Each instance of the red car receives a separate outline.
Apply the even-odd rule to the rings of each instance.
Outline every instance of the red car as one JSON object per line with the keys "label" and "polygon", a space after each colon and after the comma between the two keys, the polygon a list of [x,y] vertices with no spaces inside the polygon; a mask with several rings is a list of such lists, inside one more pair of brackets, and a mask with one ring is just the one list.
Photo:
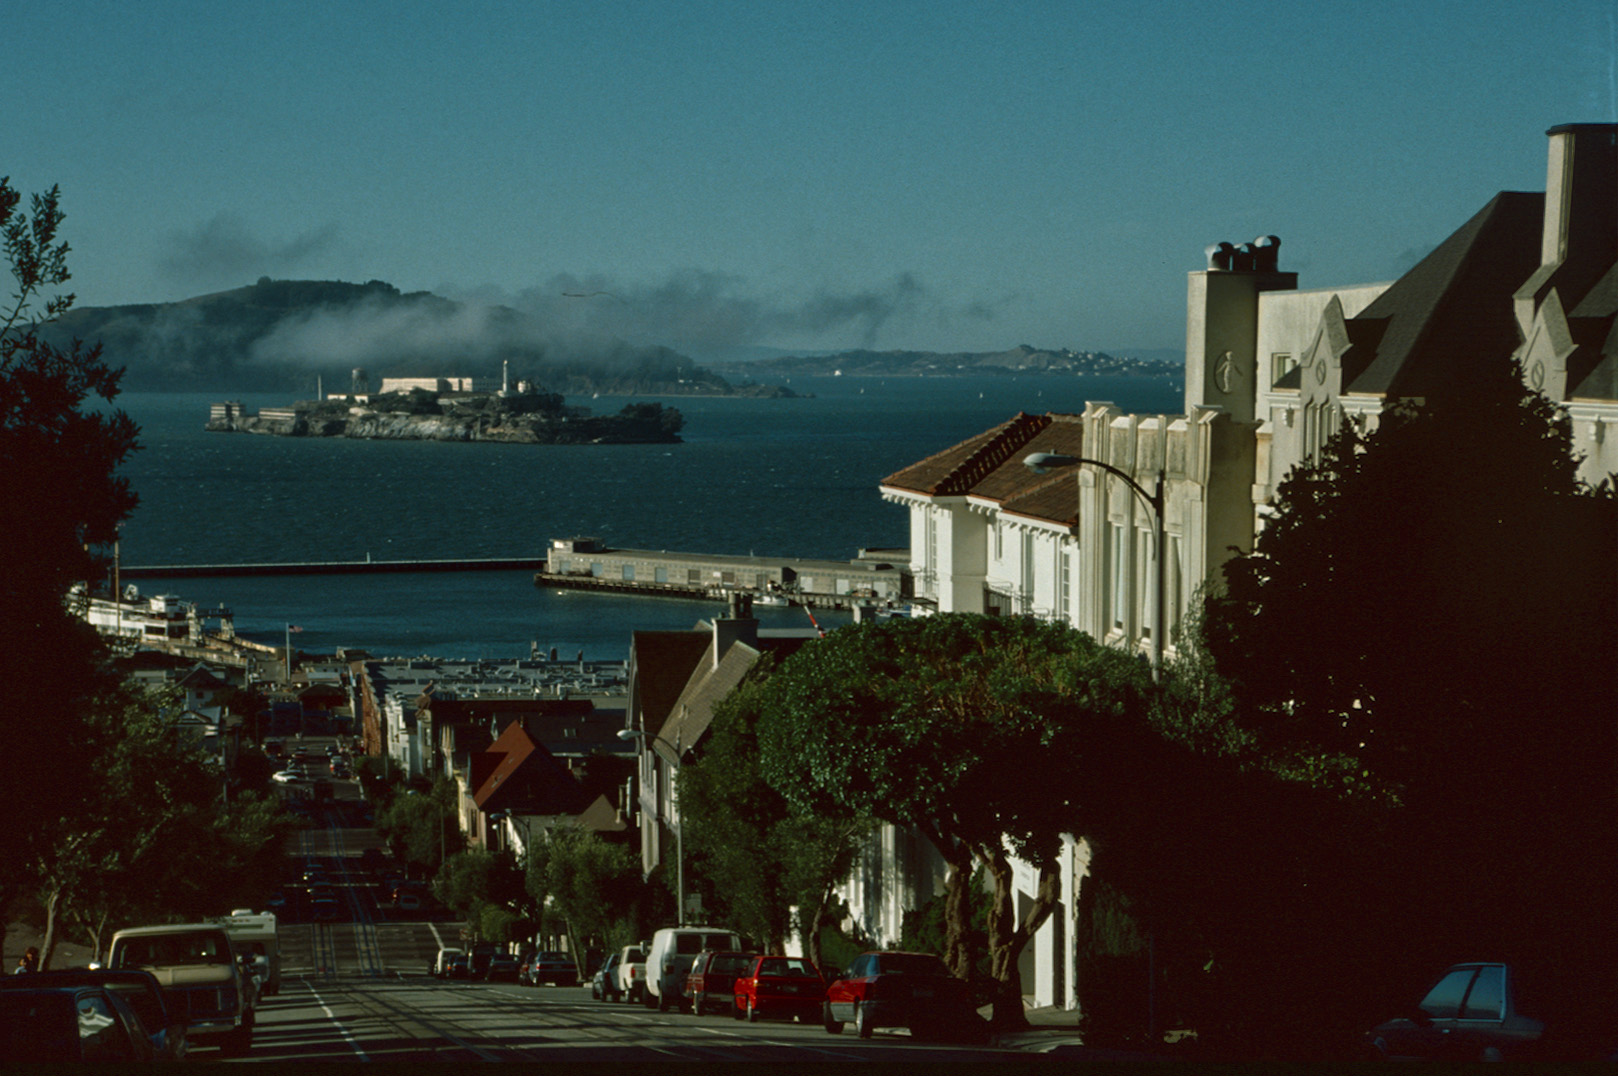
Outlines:
{"label": "red car", "polygon": [[751,1022],[763,1017],[785,1017],[807,1022],[819,1015],[826,998],[826,984],[813,964],[803,958],[780,956],[762,956],[755,961],[747,973],[736,981],[734,1014],[737,1019],[745,1019]]}
{"label": "red car", "polygon": [[967,982],[951,975],[940,957],[925,953],[887,951],[862,953],[828,988],[822,1011],[825,1030],[836,1035],[850,1021],[861,1038],[869,1038],[877,1027],[904,1027],[917,1037],[955,1037],[979,1041],[986,1039],[988,1026],[976,1012]]}
{"label": "red car", "polygon": [[695,959],[686,981],[686,997],[690,999],[692,1014],[700,1016],[710,1008],[722,1013],[732,1010],[735,985],[738,978],[747,974],[754,964],[758,954],[735,951],[703,950]]}

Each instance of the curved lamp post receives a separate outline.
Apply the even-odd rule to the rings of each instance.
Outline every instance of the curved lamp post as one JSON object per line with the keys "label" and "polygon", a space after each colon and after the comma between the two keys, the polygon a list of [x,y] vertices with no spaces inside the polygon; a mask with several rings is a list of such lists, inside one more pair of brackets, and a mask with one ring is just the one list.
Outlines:
{"label": "curved lamp post", "polygon": [[[683,839],[683,817],[677,806],[678,782],[677,777],[674,785],[675,795],[670,799],[674,812],[674,828],[676,839],[677,879],[677,926],[684,926],[685,914]],[[646,742],[646,733],[642,730],[626,728],[615,733],[620,740],[639,740],[643,748],[650,751],[650,746]],[[675,770],[679,770],[678,752],[676,752]]]}
{"label": "curved lamp post", "polygon": [[1055,468],[1077,465],[1090,465],[1101,469],[1127,483],[1139,500],[1151,509],[1154,522],[1155,593],[1154,598],[1154,617],[1151,632],[1150,662],[1154,681],[1161,678],[1164,625],[1165,532],[1164,527],[1164,478],[1159,474],[1154,491],[1149,492],[1127,473],[1103,461],[1054,453],[1037,452],[1024,457],[1023,463],[1034,474],[1044,474]]}

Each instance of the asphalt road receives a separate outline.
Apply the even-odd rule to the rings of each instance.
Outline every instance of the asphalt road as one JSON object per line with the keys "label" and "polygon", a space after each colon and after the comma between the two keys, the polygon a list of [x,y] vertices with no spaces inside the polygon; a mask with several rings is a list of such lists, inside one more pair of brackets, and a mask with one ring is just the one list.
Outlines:
{"label": "asphalt road", "polygon": [[[847,1032],[835,1037],[816,1024],[777,1022],[747,1023],[716,1015],[661,1014],[643,1007],[591,1000],[588,987],[528,987],[504,983],[438,982],[421,973],[399,977],[295,978],[284,982],[281,994],[262,1003],[253,1047],[245,1061],[304,1062],[312,1061],[465,1062],[487,1061],[612,1062],[733,1061],[763,1063],[949,1062],[954,1061],[1051,1063],[1047,1055],[915,1041],[902,1031],[881,1031],[865,1042]],[[212,1051],[198,1050],[197,1060],[205,1060]]]}

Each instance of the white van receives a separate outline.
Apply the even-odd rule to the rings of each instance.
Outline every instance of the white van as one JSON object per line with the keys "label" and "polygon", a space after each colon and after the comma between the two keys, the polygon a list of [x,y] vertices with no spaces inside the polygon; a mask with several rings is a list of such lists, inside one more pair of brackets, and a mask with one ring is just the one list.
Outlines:
{"label": "white van", "polygon": [[230,937],[233,949],[240,955],[245,954],[250,958],[259,981],[260,992],[266,996],[278,994],[281,981],[281,965],[278,940],[278,926],[276,916],[269,912],[255,914],[251,909],[235,909],[229,916],[216,919]]}
{"label": "white van", "polygon": [[646,977],[644,1002],[648,1008],[655,1006],[661,1013],[673,1006],[684,1008],[688,1003],[684,993],[685,981],[695,957],[705,949],[722,950],[737,950],[743,947],[738,933],[723,929],[695,927],[670,927],[656,930],[646,954]]}

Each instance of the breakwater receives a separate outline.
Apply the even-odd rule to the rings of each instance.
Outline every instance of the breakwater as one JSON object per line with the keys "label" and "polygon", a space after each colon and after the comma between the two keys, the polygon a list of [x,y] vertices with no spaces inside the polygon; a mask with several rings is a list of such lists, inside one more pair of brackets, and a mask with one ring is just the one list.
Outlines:
{"label": "breakwater", "polygon": [[119,573],[122,579],[157,578],[191,578],[245,576],[282,576],[386,573],[538,570],[545,566],[545,558],[522,558],[435,559],[431,560],[347,561],[230,564],[121,566]]}

